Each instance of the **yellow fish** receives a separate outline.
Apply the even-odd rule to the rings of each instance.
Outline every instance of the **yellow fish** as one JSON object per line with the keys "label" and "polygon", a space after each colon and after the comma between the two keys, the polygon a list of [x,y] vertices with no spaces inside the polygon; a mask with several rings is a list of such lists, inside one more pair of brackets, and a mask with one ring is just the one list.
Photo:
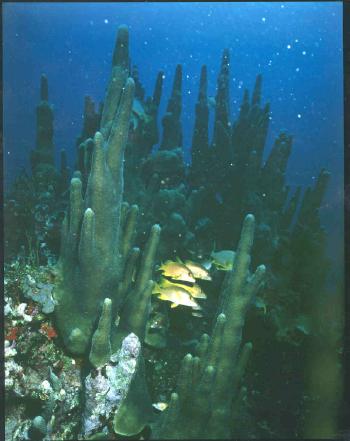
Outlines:
{"label": "yellow fish", "polygon": [[211,254],[212,262],[215,267],[219,270],[226,271],[230,271],[233,269],[233,265],[236,253],[234,251],[230,250],[223,250],[215,252],[213,251]]}
{"label": "yellow fish", "polygon": [[167,410],[168,404],[164,402],[159,402],[157,403],[153,403],[152,406],[156,409],[160,411],[164,411],[166,408]]}
{"label": "yellow fish", "polygon": [[189,268],[195,279],[198,279],[211,281],[212,279],[208,271],[208,270],[198,263],[188,260],[187,259],[184,263],[187,268]]}
{"label": "yellow fish", "polygon": [[158,270],[162,271],[163,275],[167,277],[169,277],[173,279],[192,283],[195,283],[195,279],[194,276],[189,268],[182,263],[168,260],[158,268],[160,269]]}
{"label": "yellow fish", "polygon": [[178,282],[174,282],[167,280],[169,279],[162,278],[159,283],[159,286],[162,288],[174,286],[179,286],[189,292],[193,298],[200,299],[206,299],[207,297],[205,293],[204,293],[199,285],[195,284],[191,286],[181,284]]}
{"label": "yellow fish", "polygon": [[172,286],[166,287],[162,287],[156,284],[152,292],[154,294],[158,294],[158,299],[171,302],[171,308],[175,308],[179,305],[187,306],[192,308],[196,310],[200,310],[201,308],[199,304],[191,297],[190,293],[183,288],[175,284]]}

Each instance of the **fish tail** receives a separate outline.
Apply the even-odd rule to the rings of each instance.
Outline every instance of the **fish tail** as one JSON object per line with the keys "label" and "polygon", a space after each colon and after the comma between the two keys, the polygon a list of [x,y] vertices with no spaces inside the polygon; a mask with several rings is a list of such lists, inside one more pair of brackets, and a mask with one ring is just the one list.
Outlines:
{"label": "fish tail", "polygon": [[202,308],[198,303],[194,301],[195,305],[193,307],[192,305],[192,309],[195,311],[199,311],[203,309]]}
{"label": "fish tail", "polygon": [[158,283],[155,283],[154,288],[153,286],[152,294],[156,294],[161,293],[161,289]]}

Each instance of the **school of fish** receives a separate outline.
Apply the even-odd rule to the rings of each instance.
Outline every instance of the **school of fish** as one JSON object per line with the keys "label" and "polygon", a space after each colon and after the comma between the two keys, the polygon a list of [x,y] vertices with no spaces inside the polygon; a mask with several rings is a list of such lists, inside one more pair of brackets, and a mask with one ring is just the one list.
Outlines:
{"label": "school of fish", "polygon": [[207,298],[206,294],[196,282],[196,280],[212,281],[209,271],[212,265],[218,270],[229,271],[233,268],[233,264],[235,255],[234,251],[226,250],[217,252],[212,252],[210,264],[200,264],[186,259],[183,263],[178,257],[176,261],[168,260],[157,269],[162,273],[159,282],[155,284],[152,293],[156,295],[158,299],[170,302],[171,308],[175,308],[180,305],[192,308],[192,315],[195,317],[203,317],[201,312],[202,308],[198,302],[198,299],[202,300]]}

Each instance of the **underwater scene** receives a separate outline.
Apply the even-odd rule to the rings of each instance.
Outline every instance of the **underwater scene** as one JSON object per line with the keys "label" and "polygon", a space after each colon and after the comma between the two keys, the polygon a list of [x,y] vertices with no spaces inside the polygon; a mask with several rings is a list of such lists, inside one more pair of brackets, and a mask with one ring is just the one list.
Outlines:
{"label": "underwater scene", "polygon": [[34,440],[289,439],[342,437],[346,431],[342,422],[343,408],[344,247],[343,216],[343,59],[341,2],[95,3],[32,3],[4,3],[3,11],[4,193],[4,328],[5,436],[7,441]]}

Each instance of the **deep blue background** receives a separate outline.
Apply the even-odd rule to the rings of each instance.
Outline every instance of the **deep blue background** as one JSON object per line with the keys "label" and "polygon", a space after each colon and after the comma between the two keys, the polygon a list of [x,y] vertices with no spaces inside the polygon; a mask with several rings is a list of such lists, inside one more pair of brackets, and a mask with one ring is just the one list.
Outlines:
{"label": "deep blue background", "polygon": [[4,129],[5,179],[7,184],[23,165],[28,166],[29,151],[35,144],[35,107],[39,98],[39,79],[41,73],[46,73],[49,80],[49,98],[55,109],[55,144],[58,152],[62,147],[68,151],[71,165],[75,156],[75,140],[81,131],[84,94],[89,94],[97,101],[102,100],[109,76],[117,26],[123,23],[128,25],[130,30],[130,53],[133,63],[138,65],[140,77],[148,95],[152,92],[157,72],[161,69],[166,73],[160,115],[164,113],[172,82],[175,66],[180,62],[183,66],[183,106],[184,148],[189,149],[194,121],[194,107],[198,91],[198,78],[201,64],[207,64],[209,76],[209,95],[214,95],[222,50],[227,46],[231,52],[231,117],[237,115],[244,88],[252,89],[256,75],[263,73],[263,99],[271,102],[272,116],[268,140],[269,149],[281,128],[294,135],[293,151],[288,171],[288,180],[291,186],[312,184],[320,169],[325,166],[332,172],[332,180],[322,211],[322,218],[329,232],[329,250],[337,263],[342,262],[343,232],[343,88],[342,45],[342,2],[281,3],[248,3],[7,3],[3,4],[4,72]]}

